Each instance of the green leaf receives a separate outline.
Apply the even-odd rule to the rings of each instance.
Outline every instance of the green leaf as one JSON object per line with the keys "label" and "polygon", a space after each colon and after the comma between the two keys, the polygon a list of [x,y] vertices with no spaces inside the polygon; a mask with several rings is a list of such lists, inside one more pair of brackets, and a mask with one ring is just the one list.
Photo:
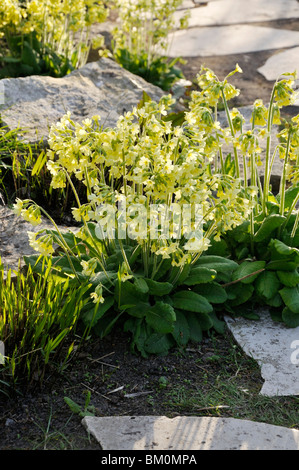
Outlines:
{"label": "green leaf", "polygon": [[72,413],[79,414],[80,414],[82,410],[81,406],[68,397],[64,397],[64,400],[65,402],[69,407],[72,412]]}
{"label": "green leaf", "polygon": [[[299,185],[295,186],[292,186],[285,191],[284,199],[285,201],[285,211],[289,210],[295,198],[298,194],[299,190]],[[277,195],[277,198],[279,202],[280,200],[280,195]]]}
{"label": "green leaf", "polygon": [[138,291],[135,285],[129,281],[121,282],[121,283],[117,282],[115,286],[115,290],[114,297],[117,304],[119,308],[123,308],[126,306],[133,306],[137,305],[141,301],[148,301],[148,295]]}
{"label": "green leaf", "polygon": [[134,280],[134,285],[136,288],[138,292],[145,293],[149,292],[149,288],[147,283],[144,279],[139,277],[135,277]]}
{"label": "green leaf", "polygon": [[231,271],[237,268],[238,264],[234,261],[220,256],[212,255],[203,255],[205,256],[201,256],[196,262],[195,265],[196,267],[200,266],[204,266],[208,268],[213,269],[220,273],[226,273]]}
{"label": "green leaf", "polygon": [[290,308],[286,307],[283,310],[282,315],[282,319],[288,327],[295,328],[299,326],[299,314],[292,311]]}
{"label": "green leaf", "polygon": [[38,175],[44,166],[48,158],[47,154],[43,151],[42,151],[36,161],[32,169],[31,175],[33,176],[36,174]]}
{"label": "green leaf", "polygon": [[233,157],[232,159],[231,153],[229,153],[226,158],[224,164],[224,168],[225,174],[232,176],[235,176],[235,161]]}
{"label": "green leaf", "polygon": [[[185,317],[188,323],[190,340],[196,342],[201,342],[203,337],[201,323],[199,317],[199,315],[195,313],[189,312]],[[175,312],[178,313],[178,310]]]}
{"label": "green leaf", "polygon": [[213,320],[212,316],[213,312],[208,313],[197,313],[198,320],[203,331],[207,331],[211,329],[213,326]]}
{"label": "green leaf", "polygon": [[168,352],[170,348],[174,346],[174,341],[172,336],[170,335],[164,335],[158,333],[154,333],[147,337],[147,338],[144,343],[144,348],[146,352],[151,354],[166,355]]}
{"label": "green leaf", "polygon": [[173,303],[174,308],[185,310],[192,312],[203,313],[209,313],[213,311],[213,308],[206,298],[194,292],[190,291],[180,291],[175,293],[172,297]]}
{"label": "green leaf", "polygon": [[295,287],[284,287],[283,289],[279,290],[279,292],[286,306],[294,313],[299,313],[299,287],[297,286]]}
{"label": "green leaf", "polygon": [[185,346],[188,342],[190,338],[190,326],[187,317],[189,317],[179,310],[176,310],[176,320],[172,334],[178,345]]}
{"label": "green leaf", "polygon": [[223,320],[219,319],[215,312],[211,312],[213,313],[209,314],[210,318],[212,322],[213,328],[220,334],[224,334],[225,332],[226,324]]}
{"label": "green leaf", "polygon": [[278,260],[285,259],[285,261],[292,261],[298,264],[299,264],[299,250],[296,248],[290,247],[285,244],[279,240],[277,239],[273,239],[269,244],[271,251],[272,256],[271,260]]}
{"label": "green leaf", "polygon": [[298,283],[299,285],[299,274],[297,270],[298,269],[291,271],[277,271],[277,275],[282,284],[287,287],[295,287]]}
{"label": "green leaf", "polygon": [[229,305],[234,306],[238,306],[246,302],[251,298],[254,291],[254,286],[251,284],[247,284],[237,283],[231,285],[226,288],[227,296],[228,294]]}
{"label": "green leaf", "polygon": [[149,302],[139,301],[133,306],[128,306],[126,309],[127,313],[132,316],[139,318],[143,318],[146,314],[149,309],[151,308],[151,304]]}
{"label": "green leaf", "polygon": [[202,283],[208,283],[215,279],[217,275],[217,271],[213,269],[202,266],[197,266],[199,267],[191,268],[191,270],[189,275],[183,282],[183,284],[191,286],[192,285],[194,285]]}
{"label": "green leaf", "polygon": [[203,296],[212,304],[219,304],[224,303],[227,299],[227,295],[226,290],[217,283],[215,282],[210,282],[212,283],[202,284],[198,285],[194,287],[194,291],[199,294]]}
{"label": "green leaf", "polygon": [[277,228],[280,227],[285,220],[285,217],[278,214],[274,214],[265,218],[257,232],[255,233],[254,237],[254,241],[256,242],[260,242],[271,236],[272,232]]}
{"label": "green leaf", "polygon": [[106,298],[105,299],[104,303],[99,304],[97,309],[95,309],[95,305],[93,303],[92,307],[90,303],[89,303],[81,314],[82,319],[85,325],[87,325],[93,327],[103,316],[112,306],[114,303],[114,297],[110,296]]}
{"label": "green leaf", "polygon": [[163,296],[169,294],[173,288],[172,284],[168,282],[161,282],[146,278],[145,281],[148,287],[148,291],[150,295],[161,296]]}
{"label": "green leaf", "polygon": [[174,327],[174,323],[176,319],[176,314],[174,309],[170,305],[163,302],[157,302],[154,306],[147,311],[145,317],[147,322],[153,329],[159,333],[164,334],[172,332]]}
{"label": "green leaf", "polygon": [[239,281],[245,284],[249,284],[253,282],[258,276],[261,273],[253,274],[262,269],[265,267],[266,262],[264,261],[243,261],[239,266],[233,273],[232,276],[232,280],[234,281],[241,280]]}
{"label": "green leaf", "polygon": [[279,293],[277,292],[272,298],[268,299],[267,300],[267,305],[268,305],[275,308],[281,307],[283,304],[282,298],[281,297]]}
{"label": "green leaf", "polygon": [[280,286],[280,282],[276,275],[276,273],[272,271],[263,271],[258,277],[255,283],[255,286],[258,294],[263,298],[269,300],[267,299],[272,299],[277,293]]}

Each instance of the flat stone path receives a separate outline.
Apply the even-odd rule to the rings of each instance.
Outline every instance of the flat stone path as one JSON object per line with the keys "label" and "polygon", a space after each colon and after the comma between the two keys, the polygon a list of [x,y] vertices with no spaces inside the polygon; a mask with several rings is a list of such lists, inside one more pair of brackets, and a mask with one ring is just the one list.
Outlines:
{"label": "flat stone path", "polygon": [[272,320],[268,311],[260,311],[260,320],[250,320],[243,318],[234,319],[227,317],[226,322],[235,339],[247,355],[253,357],[259,364],[261,368],[261,375],[265,381],[260,392],[261,395],[272,396],[299,395],[299,327],[295,328],[289,328],[283,323],[275,322]]}
{"label": "flat stone path", "polygon": [[144,450],[152,450],[156,451],[163,450],[173,451],[178,450],[290,450],[299,450],[299,431],[262,423],[258,423],[240,419],[209,417],[190,417],[178,416],[174,418],[168,418],[164,416],[117,416],[113,417],[83,417],[82,424],[86,429],[99,443],[103,450]]}
{"label": "flat stone path", "polygon": [[[299,31],[294,31],[278,29],[268,27],[248,25],[243,24],[239,25],[235,24],[224,26],[198,27],[190,28],[186,30],[179,30],[174,32],[170,47],[168,53],[168,57],[193,57],[218,56],[254,52],[298,46],[299,42]],[[293,71],[293,64],[291,64],[291,71]]]}
{"label": "flat stone path", "polygon": [[[208,0],[204,2],[200,0],[193,0],[193,7],[190,0],[184,0],[182,6],[175,14],[175,27],[179,28],[179,23],[185,14],[189,13],[188,27],[185,29],[176,29],[169,37],[170,46],[168,52],[169,57],[198,57],[217,56],[273,50],[273,55],[264,66],[257,71],[270,81],[276,80],[282,72],[292,72],[299,66],[298,49],[299,32],[283,28],[271,27],[271,21],[294,19],[299,19],[299,2],[295,0],[270,0]],[[267,28],[263,23],[268,22]]]}

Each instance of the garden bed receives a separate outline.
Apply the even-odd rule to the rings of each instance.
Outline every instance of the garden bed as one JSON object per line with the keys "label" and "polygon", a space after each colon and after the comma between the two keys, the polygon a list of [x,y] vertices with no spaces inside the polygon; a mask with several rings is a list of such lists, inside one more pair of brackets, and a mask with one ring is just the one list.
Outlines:
{"label": "garden bed", "polygon": [[[10,398],[0,397],[0,423],[1,427],[0,450],[23,449],[68,449],[97,450],[99,446],[93,439],[89,439],[81,423],[82,414],[74,411],[85,410],[98,416],[129,415],[164,415],[168,416],[187,415],[232,417],[255,420],[299,429],[298,416],[298,397],[267,398],[259,395],[262,384],[259,368],[256,363],[242,352],[228,332],[223,335],[213,333],[205,336],[200,344],[190,343],[184,350],[172,349],[167,356],[151,356],[144,358],[130,352],[129,337],[119,328],[101,340],[93,339],[84,346],[60,374],[54,368],[47,371],[41,387],[38,381],[26,391],[16,386],[17,395]],[[257,53],[217,58],[205,58],[205,64],[213,69],[221,78],[233,69],[238,62],[245,74],[233,76],[232,82],[241,89],[240,101],[236,98],[233,104],[237,106],[251,104],[257,98],[262,98],[267,103],[273,86],[261,78],[255,70],[267,59],[268,53]],[[202,64],[201,59],[192,59],[183,67],[186,78],[192,79]],[[283,109],[291,117],[298,112],[293,106]]]}
{"label": "garden bed", "polygon": [[299,429],[297,409],[298,405],[298,397],[284,397],[270,398],[259,395],[262,384],[259,368],[254,360],[245,355],[228,332],[223,336],[214,335],[205,338],[201,344],[190,344],[185,352],[175,350],[163,357],[153,356],[145,359],[130,353],[128,337],[119,330],[102,341],[93,340],[87,345],[60,375],[56,374],[47,376],[41,389],[38,384],[35,389],[8,401],[1,400],[0,405],[1,427],[0,450],[99,450],[101,446],[91,437],[89,438],[81,422],[82,416],[73,412],[63,397],[73,400],[83,412],[88,393],[90,398],[88,411],[97,416],[145,415],[186,416],[204,416],[231,417],[269,423]]}

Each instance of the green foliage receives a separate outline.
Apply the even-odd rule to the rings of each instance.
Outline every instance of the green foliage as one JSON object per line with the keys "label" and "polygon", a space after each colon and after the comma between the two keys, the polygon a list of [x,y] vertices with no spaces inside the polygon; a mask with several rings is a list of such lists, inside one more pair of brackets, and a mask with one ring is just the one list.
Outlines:
{"label": "green foliage", "polygon": [[90,416],[95,416],[95,407],[92,405],[90,405],[91,396],[91,392],[89,390],[86,395],[86,397],[85,402],[83,407],[81,406],[73,400],[68,397],[64,397],[65,402],[69,407],[72,413],[77,414],[81,417]]}
{"label": "green foliage", "polygon": [[51,275],[51,260],[44,264],[41,259],[41,275],[34,273],[31,268],[19,269],[14,276],[10,269],[5,276],[4,265],[0,261],[0,340],[4,343],[5,353],[5,361],[0,371],[1,376],[7,385],[7,394],[23,385],[31,385],[37,381],[42,382],[46,370],[55,364],[59,368],[63,368],[72,355],[75,344],[75,332],[79,333],[78,324],[81,312],[89,299],[88,292],[91,286],[87,283],[74,287],[70,286],[67,280],[63,283],[55,281]]}
{"label": "green foliage", "polygon": [[139,55],[132,53],[126,49],[119,49],[114,52],[114,59],[123,67],[136,75],[140,76],[148,82],[153,84],[159,87],[163,90],[167,91],[171,90],[174,84],[180,79],[184,79],[184,76],[180,68],[176,67],[177,62],[184,62],[179,57],[171,60],[165,56],[157,57],[149,63],[148,55],[144,52]]}
{"label": "green foliage", "polygon": [[[30,245],[51,260],[51,274],[57,282],[67,282],[72,289],[90,282],[90,297],[82,309],[80,318],[85,327],[102,338],[118,325],[131,334],[131,348],[146,357],[150,354],[167,354],[171,347],[183,348],[191,341],[199,341],[213,329],[221,333],[224,329],[223,314],[242,315],[252,319],[257,319],[256,306],[267,306],[274,317],[290,327],[299,326],[299,233],[298,229],[299,217],[296,204],[299,200],[297,157],[299,145],[299,117],[294,117],[284,133],[280,133],[284,138],[271,156],[269,139],[273,122],[279,119],[279,107],[293,102],[292,79],[279,81],[275,84],[268,109],[259,102],[255,102],[252,118],[252,131],[242,132],[243,119],[238,111],[229,112],[227,101],[238,93],[228,82],[228,76],[240,71],[239,66],[221,82],[209,69],[203,69],[197,80],[202,90],[194,93],[183,121],[168,118],[166,110],[167,99],[161,101],[157,107],[146,95],[136,110],[121,117],[115,129],[99,129],[97,122],[86,119],[82,126],[73,124],[69,112],[51,132],[53,150],[49,151],[49,167],[53,176],[52,188],[62,188],[67,180],[74,191],[78,205],[72,215],[83,224],[77,234],[61,233],[55,224],[55,230],[46,230],[31,236]],[[125,193],[131,203],[141,202],[142,207],[169,201],[189,202],[193,198],[202,205],[202,237],[186,241],[184,235],[177,241],[164,235],[151,239],[147,230],[141,238],[135,214],[126,224],[126,230],[133,223],[138,236],[129,238],[129,230],[123,238],[108,230],[105,236],[99,235],[100,208],[106,203],[116,204]],[[39,223],[43,209],[30,200],[16,201],[15,212],[34,223]],[[278,153],[285,159],[279,193],[275,195],[270,192],[270,179],[273,160]],[[266,137],[265,176],[263,186],[259,176],[259,152],[258,139]],[[82,205],[69,174],[76,175],[86,186],[88,203]],[[219,101],[224,106],[229,126],[223,129],[214,119]],[[24,258],[36,273],[42,273],[42,262],[37,255]],[[227,141],[235,146],[233,156],[224,158],[223,147]],[[239,150],[243,159],[245,174],[242,179]],[[254,184],[249,187],[247,175]],[[53,242],[59,246],[54,253]],[[105,225],[109,218],[104,212]]]}
{"label": "green foliage", "polygon": [[[112,32],[113,37],[112,46],[112,54],[114,59],[124,68],[167,91],[172,89],[173,85],[180,79],[184,78],[182,71],[175,65],[179,62],[183,63],[182,58],[177,58],[171,59],[167,58],[167,51],[170,39],[169,40],[174,24],[174,14],[177,8],[182,2],[182,0],[167,0],[162,2],[154,0],[150,2],[139,0],[133,3],[129,2],[116,0],[115,5],[117,9],[119,22],[117,27]],[[185,27],[188,18],[181,19],[181,26]]]}
{"label": "green foliage", "polygon": [[[143,262],[142,256],[136,257],[134,262],[131,266],[132,270],[137,275],[132,275],[127,279],[122,278],[122,267],[114,263],[112,254],[110,264],[108,258],[109,271],[101,272],[101,277],[97,276],[90,279],[84,272],[83,266],[78,262],[75,256],[68,259],[61,249],[57,255],[51,257],[51,271],[53,278],[64,282],[65,278],[73,286],[77,286],[78,280],[74,275],[72,266],[75,267],[80,282],[91,282],[95,287],[101,285],[103,296],[96,306],[96,311],[94,302],[90,299],[81,311],[81,319],[85,326],[101,338],[107,335],[116,324],[122,324],[125,330],[132,334],[131,348],[146,357],[149,354],[166,354],[172,346],[184,347],[188,342],[201,340],[203,332],[207,332],[214,328],[218,331],[223,331],[224,323],[215,313],[214,308],[226,298],[225,290],[214,279],[224,271],[229,277],[237,264],[231,260],[214,256],[204,256],[199,259],[200,266],[192,267],[181,282],[169,282],[169,278],[178,279],[177,275],[180,271],[180,267],[175,268],[170,266],[159,280],[148,278],[140,274]],[[42,272],[42,261],[38,255],[25,256],[26,263],[31,266],[35,272]],[[89,244],[82,243],[80,238],[72,234],[72,246],[80,250],[81,256],[86,257],[89,249]],[[205,277],[203,283],[197,278],[195,289],[199,288],[197,292],[189,289],[190,279],[193,288],[194,276],[200,270],[212,271],[213,276]],[[124,245],[125,255],[129,258],[131,247]],[[70,236],[66,233],[65,240],[70,245]],[[157,263],[163,261],[161,255]],[[213,264],[214,270],[207,268]],[[199,291],[204,286],[207,290]]]}
{"label": "green foliage", "polygon": [[0,70],[0,78],[13,77],[18,77],[34,75],[47,75],[55,77],[62,77],[69,73],[75,69],[75,52],[73,57],[67,58],[62,54],[58,54],[47,45],[43,46],[37,38],[36,32],[25,35],[9,36],[9,45],[10,55],[0,58],[4,65]]}

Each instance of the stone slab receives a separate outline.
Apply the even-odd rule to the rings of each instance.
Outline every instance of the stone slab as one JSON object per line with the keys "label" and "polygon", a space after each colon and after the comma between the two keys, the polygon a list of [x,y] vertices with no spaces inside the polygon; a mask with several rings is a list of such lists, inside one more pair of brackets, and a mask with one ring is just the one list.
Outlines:
{"label": "stone slab", "polygon": [[265,77],[269,81],[274,81],[278,78],[285,73],[292,72],[296,70],[299,75],[299,47],[294,47],[287,50],[273,54],[265,63],[265,64],[256,70]]}
{"label": "stone slab", "polygon": [[264,382],[260,394],[267,396],[280,396],[299,395],[299,327],[295,328],[289,328],[283,323],[273,321],[268,311],[262,311],[260,314],[260,320],[249,320],[241,317],[236,319],[228,317],[225,318],[227,324],[235,339],[246,354],[252,357],[257,361],[261,368],[261,372]]}
{"label": "stone slab", "polygon": [[[0,258],[3,265],[5,273],[10,269],[13,271],[17,271],[20,264],[20,268],[25,265],[23,258],[25,256],[29,256],[38,253],[29,245],[28,232],[37,232],[42,229],[53,229],[52,223],[47,219],[43,217],[41,225],[34,226],[27,222],[22,218],[17,216],[8,206],[0,206]],[[78,227],[70,227],[59,225],[60,232],[72,231],[74,233],[79,230]]]}
{"label": "stone slab", "polygon": [[[295,0],[271,0],[270,5],[268,0],[223,0],[215,2],[210,2],[204,7],[190,9],[189,27],[238,24],[245,23],[260,22],[271,21],[281,19],[299,18],[299,3]],[[178,28],[180,18],[186,13],[183,9],[175,13],[174,18]]]}
{"label": "stone slab", "polygon": [[142,96],[143,91],[150,95],[153,100],[159,100],[165,93],[159,88],[149,83],[119,66],[116,62],[106,58],[102,58],[96,62],[92,62],[62,78],[56,78],[45,76],[33,76],[17,78],[2,79],[0,83],[4,91],[4,104],[0,106],[0,112],[3,123],[11,129],[21,128],[25,129],[24,140],[30,142],[47,141],[50,126],[58,121],[69,110],[73,119],[79,121],[98,114],[104,127],[114,127],[119,116],[137,105]]}
{"label": "stone slab", "polygon": [[165,450],[169,451],[182,450],[299,450],[299,431],[278,426],[238,419],[210,417],[190,417],[178,416],[171,419],[164,416],[117,416],[113,417],[86,417],[81,421],[87,431],[94,436],[104,450]]}
{"label": "stone slab", "polygon": [[175,31],[171,33],[170,44],[167,54],[170,57],[196,57],[219,56],[254,52],[298,46],[299,44],[299,31],[293,31],[259,26],[245,25],[214,26],[208,27],[198,27]]}

